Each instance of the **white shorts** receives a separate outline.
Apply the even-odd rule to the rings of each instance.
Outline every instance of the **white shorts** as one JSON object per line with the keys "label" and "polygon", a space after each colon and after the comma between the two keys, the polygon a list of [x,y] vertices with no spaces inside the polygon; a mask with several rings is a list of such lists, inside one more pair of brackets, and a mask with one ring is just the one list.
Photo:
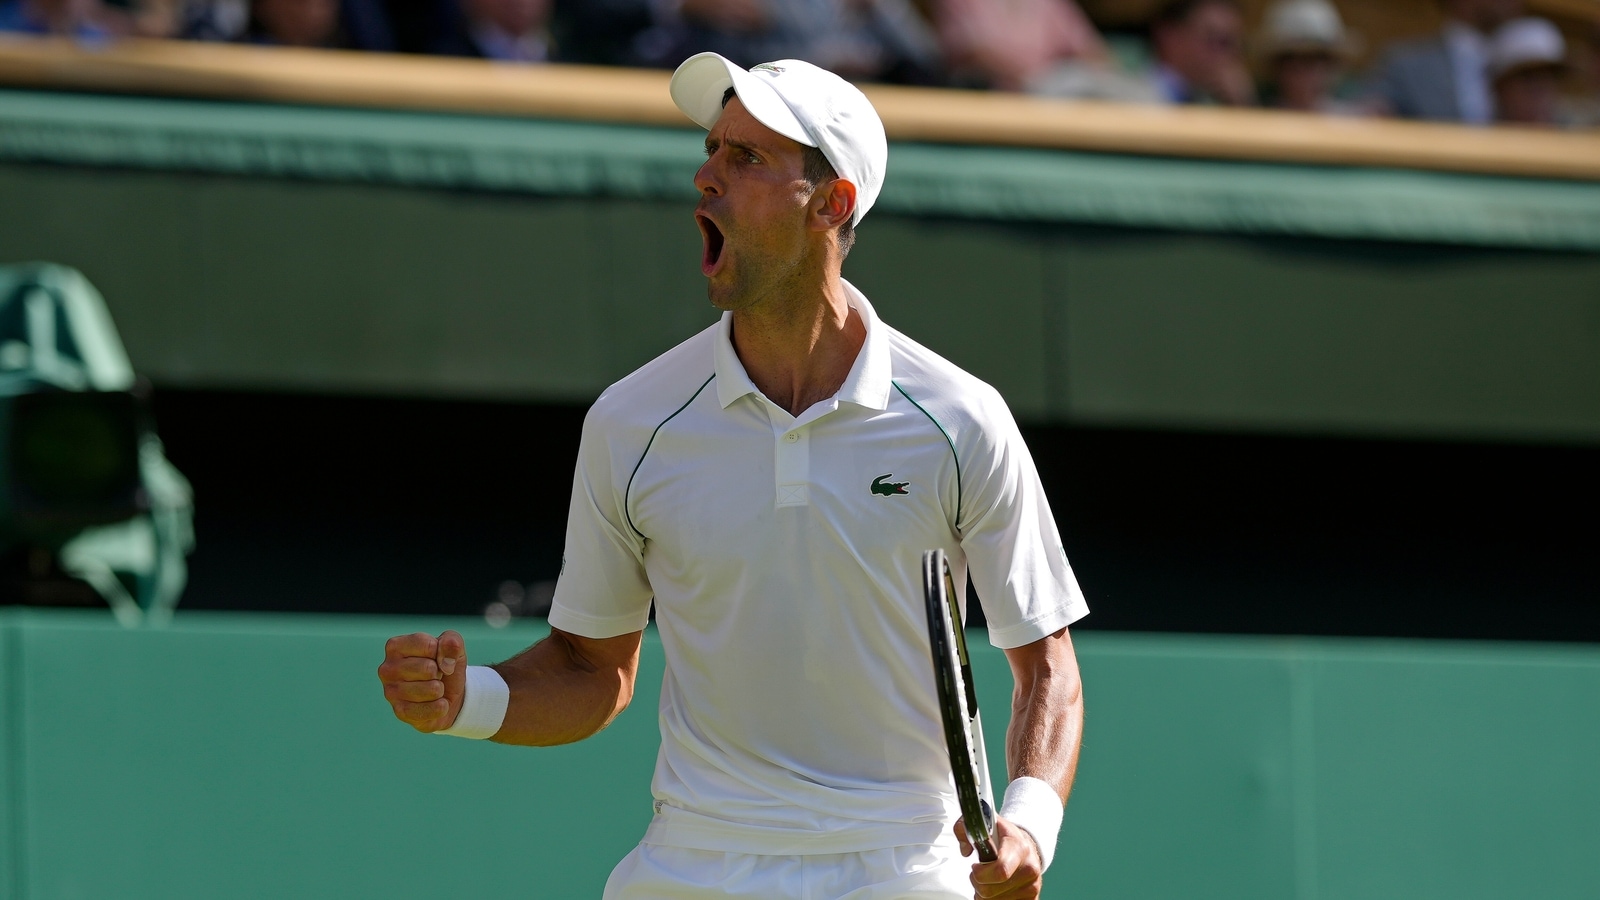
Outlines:
{"label": "white shorts", "polygon": [[749,898],[759,900],[967,900],[975,895],[969,879],[973,861],[961,857],[954,845],[897,847],[856,853],[795,856],[770,856],[695,850],[640,843],[612,872],[603,895],[604,900],[704,900],[708,898]]}

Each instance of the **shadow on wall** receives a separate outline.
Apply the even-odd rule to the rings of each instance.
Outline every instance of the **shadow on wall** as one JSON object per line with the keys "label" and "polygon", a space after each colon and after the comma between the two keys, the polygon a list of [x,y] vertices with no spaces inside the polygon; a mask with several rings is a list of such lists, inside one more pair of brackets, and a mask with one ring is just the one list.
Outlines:
{"label": "shadow on wall", "polygon": [[[1591,566],[1598,530],[1589,511],[1600,504],[1600,450],[1032,427],[1024,429],[1093,612],[1080,629],[1572,640],[1600,640],[1600,588]],[[490,604],[543,594],[557,575],[582,407],[166,390],[157,394],[155,409],[175,461],[191,475],[204,502],[187,608],[481,615]]]}

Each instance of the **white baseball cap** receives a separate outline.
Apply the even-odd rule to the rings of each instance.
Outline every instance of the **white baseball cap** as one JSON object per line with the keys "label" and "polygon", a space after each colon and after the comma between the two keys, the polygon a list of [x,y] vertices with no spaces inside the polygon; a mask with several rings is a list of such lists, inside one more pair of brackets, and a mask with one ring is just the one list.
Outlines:
{"label": "white baseball cap", "polygon": [[709,131],[721,115],[725,91],[732,87],[748,112],[766,127],[805,146],[819,148],[841,179],[851,182],[858,193],[852,222],[857,225],[879,196],[886,169],[888,150],[885,131],[877,112],[861,90],[833,73],[801,60],[781,60],[760,64],[747,71],[714,52],[702,52],[683,62],[671,77],[670,92],[675,104],[692,120]]}
{"label": "white baseball cap", "polygon": [[1288,53],[1323,53],[1338,57],[1355,56],[1360,50],[1360,38],[1346,28],[1336,7],[1328,0],[1279,0],[1267,10],[1257,46],[1260,55],[1269,58]]}
{"label": "white baseball cap", "polygon": [[1490,76],[1496,79],[1515,70],[1546,67],[1559,68],[1565,66],[1565,41],[1557,27],[1545,19],[1531,17],[1513,20],[1503,25],[1492,37],[1488,53]]}

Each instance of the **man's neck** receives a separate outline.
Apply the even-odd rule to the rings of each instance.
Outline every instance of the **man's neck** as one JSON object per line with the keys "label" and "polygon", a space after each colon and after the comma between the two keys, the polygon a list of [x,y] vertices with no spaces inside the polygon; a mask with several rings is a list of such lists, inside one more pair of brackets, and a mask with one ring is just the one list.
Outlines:
{"label": "man's neck", "polygon": [[796,417],[817,403],[835,395],[842,386],[866,339],[866,325],[859,312],[849,306],[846,289],[837,271],[829,271],[821,279],[733,313],[732,330],[733,347],[754,385],[770,400]]}

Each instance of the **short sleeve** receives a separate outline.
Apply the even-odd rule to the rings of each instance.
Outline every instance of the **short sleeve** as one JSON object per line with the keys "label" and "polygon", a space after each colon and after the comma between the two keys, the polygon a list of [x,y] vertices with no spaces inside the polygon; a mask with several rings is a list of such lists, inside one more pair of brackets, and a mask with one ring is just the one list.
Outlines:
{"label": "short sleeve", "polygon": [[644,540],[633,528],[625,511],[626,470],[620,471],[616,442],[623,440],[617,429],[606,428],[598,404],[585,419],[572,491],[564,554],[548,621],[553,627],[588,638],[607,638],[642,630],[648,622],[652,593],[643,564]]}
{"label": "short sleeve", "polygon": [[985,403],[981,419],[961,429],[956,448],[962,487],[962,498],[958,528],[969,571],[988,622],[990,642],[1002,650],[1036,642],[1087,615],[1088,608],[1067,559],[1058,530],[1031,457],[1013,418],[997,395]]}

